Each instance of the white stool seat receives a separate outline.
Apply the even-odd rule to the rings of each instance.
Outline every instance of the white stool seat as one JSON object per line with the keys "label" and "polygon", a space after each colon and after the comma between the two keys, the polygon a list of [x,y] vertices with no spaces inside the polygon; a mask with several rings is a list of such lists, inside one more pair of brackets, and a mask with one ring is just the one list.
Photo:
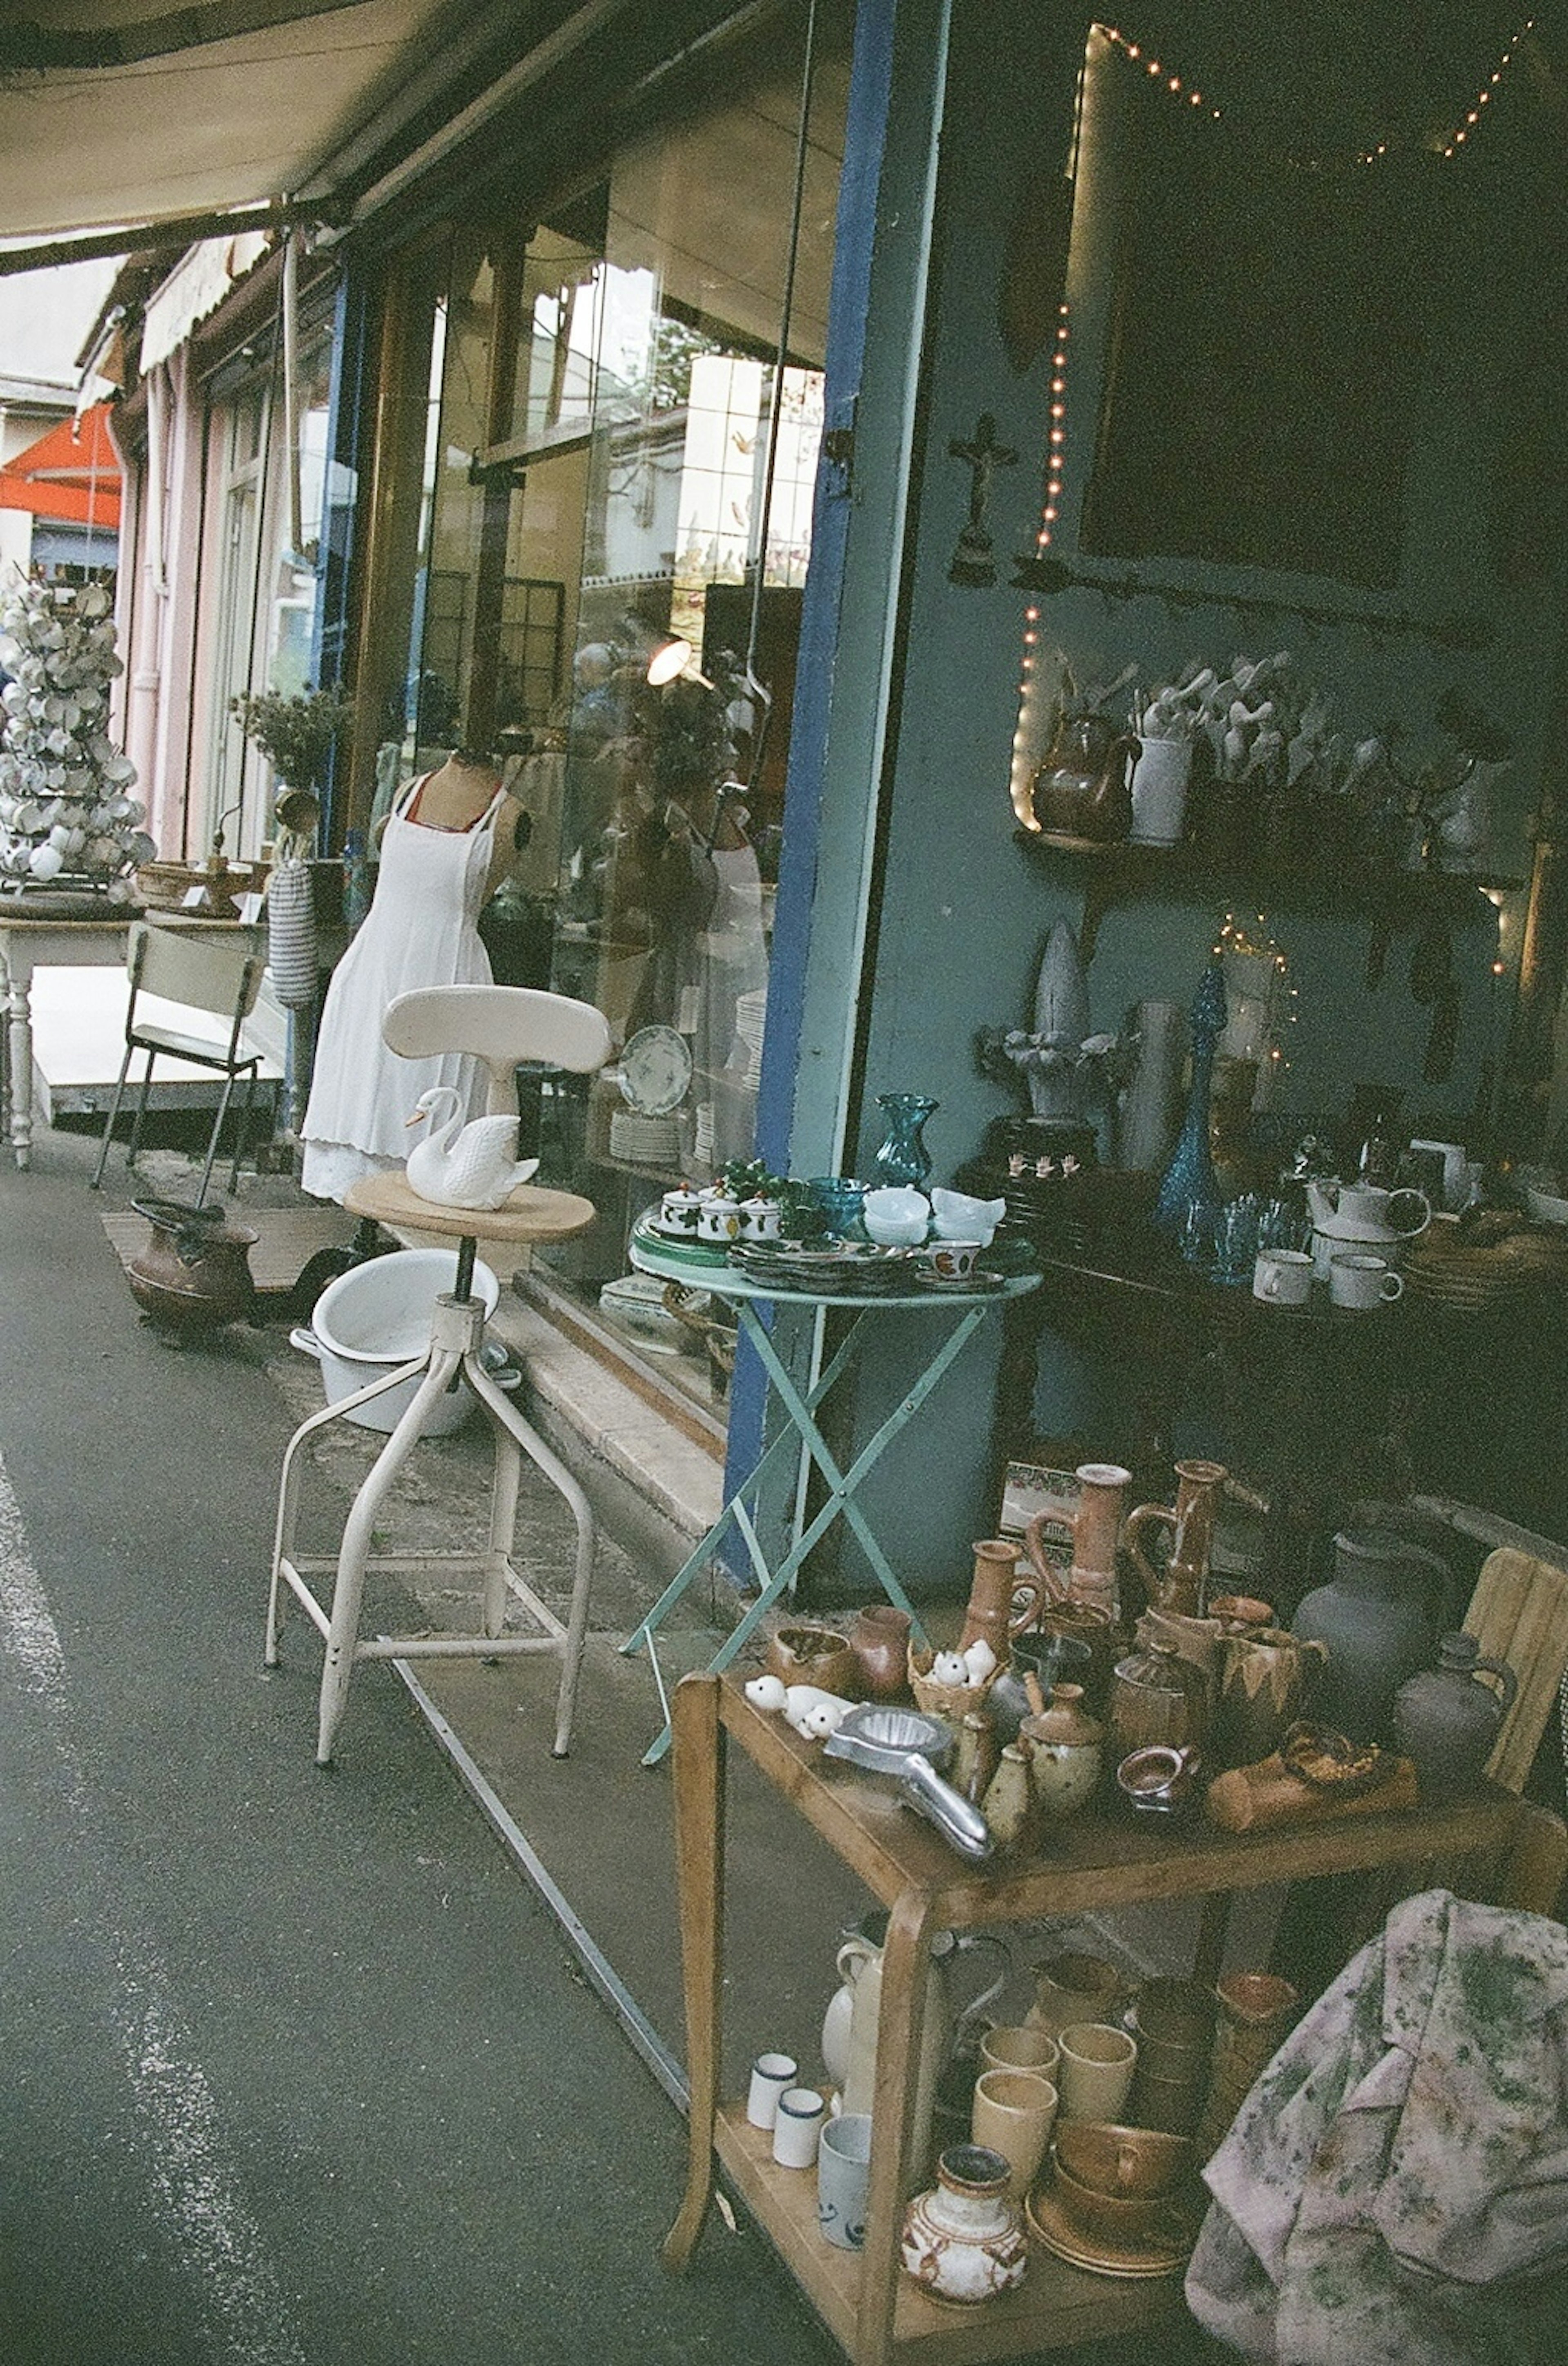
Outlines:
{"label": "white stool seat", "polygon": [[[593,1203],[575,1193],[524,1186],[493,1211],[454,1208],[424,1200],[396,1173],[368,1177],[347,1191],[344,1204],[355,1215],[458,1239],[456,1289],[435,1302],[429,1345],[423,1355],[310,1416],[294,1434],[284,1456],[267,1618],[265,1663],[276,1665],[288,1596],[297,1599],[326,1644],[319,1707],[317,1763],[330,1764],[354,1667],[362,1660],[558,1653],[562,1662],[552,1752],[567,1755],[587,1622],[594,1547],[592,1513],[579,1483],[487,1371],[480,1354],[486,1310],[470,1288],[478,1241],[531,1245],[564,1240],[587,1229],[596,1218]],[[524,989],[475,987],[405,996],[389,1007],[383,1032],[393,1049],[416,1057],[431,1047],[477,1053],[492,1070],[491,1106],[512,1093],[515,1065],[536,1056],[584,1071],[602,1065],[610,1043],[607,1021],[592,1007]],[[389,1491],[419,1439],[429,1409],[465,1377],[492,1428],[494,1457],[489,1537],[482,1554],[373,1556],[370,1549]],[[335,1557],[305,1559],[295,1553],[303,1448],[318,1431],[411,1379],[419,1383],[349,1509]],[[366,1638],[359,1631],[365,1579],[373,1571],[407,1571],[437,1560],[461,1562],[483,1574],[479,1632]],[[566,1624],[536,1594],[511,1560],[524,1454],[562,1495],[578,1531],[573,1583]],[[438,1003],[443,1042],[429,1044],[426,1015],[409,1007]],[[509,1601],[517,1602],[532,1622],[526,1633],[504,1630]],[[307,1580],[332,1572],[331,1598],[324,1606]]]}

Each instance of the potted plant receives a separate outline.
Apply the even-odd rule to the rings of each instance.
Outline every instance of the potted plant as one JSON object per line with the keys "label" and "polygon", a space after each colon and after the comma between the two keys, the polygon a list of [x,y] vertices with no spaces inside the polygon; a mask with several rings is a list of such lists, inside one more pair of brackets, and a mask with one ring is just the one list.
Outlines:
{"label": "potted plant", "polygon": [[312,793],[324,786],[333,757],[348,732],[354,715],[353,702],[338,684],[289,695],[275,691],[234,697],[229,704],[245,738],[270,761],[281,787]]}

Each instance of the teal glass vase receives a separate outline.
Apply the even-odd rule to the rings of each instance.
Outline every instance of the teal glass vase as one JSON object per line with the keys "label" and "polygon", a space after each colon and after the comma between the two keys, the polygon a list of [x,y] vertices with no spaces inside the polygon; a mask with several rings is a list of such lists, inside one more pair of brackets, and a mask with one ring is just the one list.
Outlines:
{"label": "teal glass vase", "polygon": [[1205,970],[1191,1008],[1190,1028],[1192,1050],[1190,1085],[1183,1125],[1157,1191],[1154,1218],[1156,1227],[1179,1239],[1217,1216],[1221,1197],[1212,1161],[1210,1144],[1210,1105],[1215,1053],[1228,1014],[1221,964],[1216,959]]}
{"label": "teal glass vase", "polygon": [[875,1154],[874,1164],[877,1182],[884,1186],[921,1186],[932,1169],[932,1157],[923,1140],[922,1128],[940,1105],[934,1098],[919,1094],[893,1093],[877,1095],[878,1105],[886,1114],[886,1136]]}

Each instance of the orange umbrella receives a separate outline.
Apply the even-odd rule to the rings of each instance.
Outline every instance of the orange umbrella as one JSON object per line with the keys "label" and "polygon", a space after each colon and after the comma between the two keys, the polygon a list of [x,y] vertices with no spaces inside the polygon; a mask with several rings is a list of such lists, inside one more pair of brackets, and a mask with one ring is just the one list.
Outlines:
{"label": "orange umbrella", "polygon": [[26,510],[45,517],[73,521],[96,527],[118,529],[120,520],[120,468],[107,433],[108,403],[101,402],[89,407],[78,417],[61,421],[0,468],[0,508]]}

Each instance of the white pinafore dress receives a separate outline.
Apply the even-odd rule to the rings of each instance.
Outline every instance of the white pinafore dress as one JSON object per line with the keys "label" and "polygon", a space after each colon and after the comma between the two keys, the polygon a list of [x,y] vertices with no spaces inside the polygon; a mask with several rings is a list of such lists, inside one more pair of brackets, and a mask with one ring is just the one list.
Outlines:
{"label": "white pinafore dress", "polygon": [[381,1039],[382,1016],[396,997],[419,988],[493,982],[491,964],[477,926],[491,863],[495,823],[505,792],[499,791],[484,813],[468,830],[446,830],[409,818],[428,775],[412,782],[387,823],[371,909],[333,974],[323,1008],[310,1098],[302,1129],[302,1188],[312,1196],[341,1200],[352,1184],[372,1173],[400,1170],[416,1138],[406,1126],[420,1097],[440,1085],[457,1089],[466,1115],[478,1114],[483,1072],[477,1061],[454,1054],[414,1061],[392,1053]]}

